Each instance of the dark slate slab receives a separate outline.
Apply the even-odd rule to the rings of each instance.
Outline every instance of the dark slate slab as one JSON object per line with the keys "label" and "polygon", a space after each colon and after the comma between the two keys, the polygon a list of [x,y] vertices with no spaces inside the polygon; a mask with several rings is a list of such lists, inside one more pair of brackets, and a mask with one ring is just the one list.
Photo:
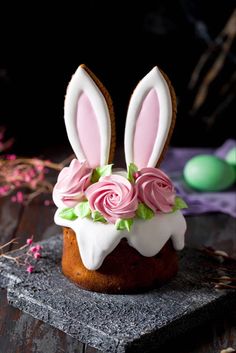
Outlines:
{"label": "dark slate slab", "polygon": [[226,308],[236,299],[236,292],[230,291],[218,291],[206,282],[206,277],[215,276],[211,261],[199,251],[187,249],[181,253],[180,270],[178,276],[168,284],[158,289],[143,294],[127,295],[112,295],[100,294],[86,291],[79,288],[64,277],[61,272],[60,266],[62,239],[59,235],[41,243],[44,248],[44,258],[39,262],[41,270],[28,276],[23,267],[19,267],[13,262],[6,259],[0,259],[0,286],[7,287],[9,303],[29,314],[61,330],[79,340],[105,352],[114,352],[121,353],[128,352],[143,353],[156,348],[161,344],[210,318]]}

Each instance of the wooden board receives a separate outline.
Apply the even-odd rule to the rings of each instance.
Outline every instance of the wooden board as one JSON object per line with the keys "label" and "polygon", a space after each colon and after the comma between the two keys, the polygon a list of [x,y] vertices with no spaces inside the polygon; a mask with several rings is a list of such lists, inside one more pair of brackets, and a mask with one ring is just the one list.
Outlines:
{"label": "wooden board", "polygon": [[49,324],[80,341],[105,352],[113,353],[138,352],[150,352],[156,349],[166,342],[187,331],[219,315],[225,310],[229,309],[236,298],[236,291],[217,291],[209,283],[211,278],[216,277],[216,270],[209,257],[196,250],[187,249],[182,253],[180,261],[180,270],[178,276],[168,284],[158,289],[143,294],[129,295],[108,295],[89,292],[80,289],[63,276],[60,269],[61,249],[61,236],[59,235],[43,242],[44,256],[40,264],[40,271],[28,276],[23,267],[18,267],[12,262],[6,259],[0,260],[0,275],[2,286],[6,286],[8,291],[8,299],[11,304],[36,318]]}

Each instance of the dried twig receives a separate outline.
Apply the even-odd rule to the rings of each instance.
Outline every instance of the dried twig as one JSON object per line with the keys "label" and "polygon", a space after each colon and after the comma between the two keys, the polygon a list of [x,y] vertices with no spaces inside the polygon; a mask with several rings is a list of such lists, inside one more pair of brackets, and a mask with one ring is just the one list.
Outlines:
{"label": "dried twig", "polygon": [[225,62],[226,58],[230,51],[233,42],[236,36],[236,10],[234,10],[224,28],[221,32],[216,38],[214,42],[208,47],[205,53],[201,57],[192,74],[189,85],[189,88],[192,89],[195,87],[199,79],[200,75],[204,68],[207,62],[212,59],[212,56],[218,53],[213,61],[212,65],[206,74],[203,78],[201,82],[195,97],[192,108],[192,113],[196,113],[203,104],[208,94],[209,87],[216,78],[221,70]]}
{"label": "dried twig", "polygon": [[236,350],[235,349],[231,347],[228,347],[220,351],[220,353],[236,353]]}
{"label": "dried twig", "polygon": [[221,259],[234,262],[236,263],[236,259],[234,258],[229,256],[226,252],[221,250],[217,250],[211,247],[204,247],[198,250],[204,253],[205,253],[211,257],[215,259],[220,260],[220,262],[222,262]]}
{"label": "dried twig", "polygon": [[215,284],[214,288],[219,289],[236,289],[236,285],[232,285],[221,283],[217,283],[219,284]]}
{"label": "dried twig", "polygon": [[216,273],[222,274],[218,276],[220,277],[210,277],[205,279],[206,282],[209,283],[213,284],[215,289],[236,289],[236,279],[235,275],[231,275],[232,273],[236,274],[236,259],[232,257],[231,257],[224,251],[220,250],[216,250],[211,247],[205,247],[201,249],[198,250],[215,260],[219,263],[224,263],[224,266],[220,265],[221,266],[218,265],[210,266],[210,264],[207,266],[213,267],[216,272]]}
{"label": "dried twig", "polygon": [[2,245],[0,245],[0,252],[6,247],[11,244],[14,243],[16,243],[16,239],[13,239],[8,242]]}
{"label": "dried twig", "polygon": [[[46,160],[42,160],[37,158],[19,158],[14,155],[10,155],[10,159],[0,159],[0,196],[6,196],[10,194],[15,191],[16,195],[12,197],[12,201],[27,204],[33,200],[34,198],[43,193],[51,193],[53,189],[53,184],[46,179],[47,169],[59,171],[74,157],[70,155],[66,160],[60,163],[54,163],[50,161]],[[21,190],[26,188],[28,192],[23,194],[23,192],[17,190]]]}
{"label": "dried twig", "polygon": [[[4,258],[14,262],[19,266],[21,265],[26,266],[26,270],[28,273],[32,273],[34,271],[37,260],[41,257],[41,254],[42,246],[35,244],[37,245],[32,245],[33,243],[33,235],[32,237],[27,239],[25,244],[22,246],[14,250],[3,253],[0,253],[0,258]],[[1,251],[6,247],[11,244],[16,242],[16,239],[13,239],[6,244],[0,245],[0,251]],[[16,251],[18,254],[15,255]],[[26,250],[28,251],[23,251]]]}

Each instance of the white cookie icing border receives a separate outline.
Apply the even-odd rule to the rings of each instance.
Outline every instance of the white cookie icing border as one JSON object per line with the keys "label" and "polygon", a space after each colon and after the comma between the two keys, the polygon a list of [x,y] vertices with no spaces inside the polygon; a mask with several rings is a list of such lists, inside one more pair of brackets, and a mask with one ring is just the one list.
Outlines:
{"label": "white cookie icing border", "polygon": [[67,133],[70,143],[75,154],[80,161],[86,160],[79,138],[76,121],[77,117],[77,105],[79,97],[82,93],[86,94],[90,101],[98,121],[101,142],[100,161],[100,166],[106,165],[108,163],[111,139],[111,124],[108,106],[102,93],[94,81],[82,66],[79,66],[72,78],[68,86],[64,106],[64,116]]}
{"label": "white cookie icing border", "polygon": [[125,130],[125,154],[127,167],[131,162],[135,163],[133,147],[136,124],[137,120],[143,101],[151,89],[154,88],[158,97],[160,109],[159,124],[155,144],[154,144],[152,153],[148,162],[147,167],[155,167],[160,157],[170,130],[172,119],[172,101],[168,85],[165,79],[157,67],[154,67],[138,84],[131,97],[128,109]]}

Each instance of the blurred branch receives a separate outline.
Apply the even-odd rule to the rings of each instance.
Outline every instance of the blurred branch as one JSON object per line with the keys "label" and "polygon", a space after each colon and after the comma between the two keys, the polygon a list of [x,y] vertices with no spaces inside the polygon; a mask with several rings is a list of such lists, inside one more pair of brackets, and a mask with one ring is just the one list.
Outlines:
{"label": "blurred branch", "polygon": [[227,56],[229,53],[234,40],[236,36],[236,8],[232,13],[228,21],[223,29],[213,42],[202,55],[199,60],[193,72],[190,80],[189,87],[191,89],[195,88],[200,78],[200,76],[205,67],[210,60],[213,60],[213,64],[212,64],[204,77],[203,77],[198,89],[193,103],[191,113],[195,114],[204,103],[207,97],[210,85],[216,79],[223,67]]}
{"label": "blurred branch", "polygon": [[213,125],[216,118],[218,116],[222,115],[223,111],[232,103],[235,98],[235,94],[233,93],[228,94],[225,98],[216,108],[211,114],[209,118],[209,116],[204,119],[208,126],[212,126]]}

